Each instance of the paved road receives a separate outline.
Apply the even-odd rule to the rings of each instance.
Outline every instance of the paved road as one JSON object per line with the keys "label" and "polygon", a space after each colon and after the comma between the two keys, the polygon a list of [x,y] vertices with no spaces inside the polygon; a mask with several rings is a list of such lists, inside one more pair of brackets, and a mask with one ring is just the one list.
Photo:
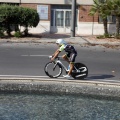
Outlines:
{"label": "paved road", "polygon": [[[28,77],[47,77],[44,72],[44,67],[45,65],[49,60],[47,56],[52,54],[57,48],[58,47],[54,44],[46,43],[47,44],[35,43],[0,43],[0,75],[1,77],[5,76],[18,77],[24,76]],[[89,47],[83,47],[79,45],[75,45],[78,51],[78,58],[77,56],[76,62],[80,62],[79,61],[87,65],[89,70],[89,75],[86,79],[90,80],[103,81],[120,82],[120,73],[119,75],[120,69],[120,54],[119,50],[114,50],[108,49],[101,47],[97,46]]]}

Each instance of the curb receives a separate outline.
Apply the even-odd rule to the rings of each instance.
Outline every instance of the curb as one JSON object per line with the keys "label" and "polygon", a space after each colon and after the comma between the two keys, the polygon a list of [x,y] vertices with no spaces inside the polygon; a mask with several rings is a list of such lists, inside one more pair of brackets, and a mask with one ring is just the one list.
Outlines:
{"label": "curb", "polygon": [[82,95],[100,98],[115,99],[120,99],[120,83],[116,83],[100,82],[91,81],[81,80],[71,80],[59,79],[55,79],[31,78],[0,78],[0,92],[9,93],[27,93],[44,94],[67,94],[78,95]]}

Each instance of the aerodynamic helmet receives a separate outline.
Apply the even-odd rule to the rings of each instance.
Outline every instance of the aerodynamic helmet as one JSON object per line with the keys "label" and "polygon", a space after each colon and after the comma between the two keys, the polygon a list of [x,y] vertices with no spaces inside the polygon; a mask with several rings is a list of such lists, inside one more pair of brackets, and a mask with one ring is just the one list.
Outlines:
{"label": "aerodynamic helmet", "polygon": [[67,44],[66,41],[65,41],[62,39],[58,39],[57,38],[56,43],[60,45]]}

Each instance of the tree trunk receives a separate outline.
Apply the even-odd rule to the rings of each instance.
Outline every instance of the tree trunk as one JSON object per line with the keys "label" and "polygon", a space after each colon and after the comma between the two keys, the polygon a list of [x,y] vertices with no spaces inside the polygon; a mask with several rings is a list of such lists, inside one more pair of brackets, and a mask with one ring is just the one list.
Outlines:
{"label": "tree trunk", "polygon": [[15,28],[15,32],[20,31],[18,25],[19,24],[15,24],[14,26]]}
{"label": "tree trunk", "polygon": [[116,36],[119,35],[120,29],[120,17],[118,16],[116,16]]}
{"label": "tree trunk", "polygon": [[30,35],[28,33],[28,26],[25,26],[24,35],[26,36]]}
{"label": "tree trunk", "polygon": [[108,33],[107,20],[107,18],[103,19],[104,30],[104,34],[107,35]]}
{"label": "tree trunk", "polygon": [[9,22],[8,24],[6,24],[7,29],[6,33],[7,31],[8,36],[11,36],[11,30]]}

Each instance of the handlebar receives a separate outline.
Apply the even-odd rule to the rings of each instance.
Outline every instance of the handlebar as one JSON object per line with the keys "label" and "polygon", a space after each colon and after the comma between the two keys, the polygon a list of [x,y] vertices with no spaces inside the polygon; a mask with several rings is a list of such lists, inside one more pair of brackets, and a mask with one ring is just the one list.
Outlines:
{"label": "handlebar", "polygon": [[51,59],[53,57],[51,56],[47,57]]}
{"label": "handlebar", "polygon": [[[58,56],[54,59],[58,59],[58,61],[61,57]],[[50,59],[54,56],[49,56],[49,60]]]}

